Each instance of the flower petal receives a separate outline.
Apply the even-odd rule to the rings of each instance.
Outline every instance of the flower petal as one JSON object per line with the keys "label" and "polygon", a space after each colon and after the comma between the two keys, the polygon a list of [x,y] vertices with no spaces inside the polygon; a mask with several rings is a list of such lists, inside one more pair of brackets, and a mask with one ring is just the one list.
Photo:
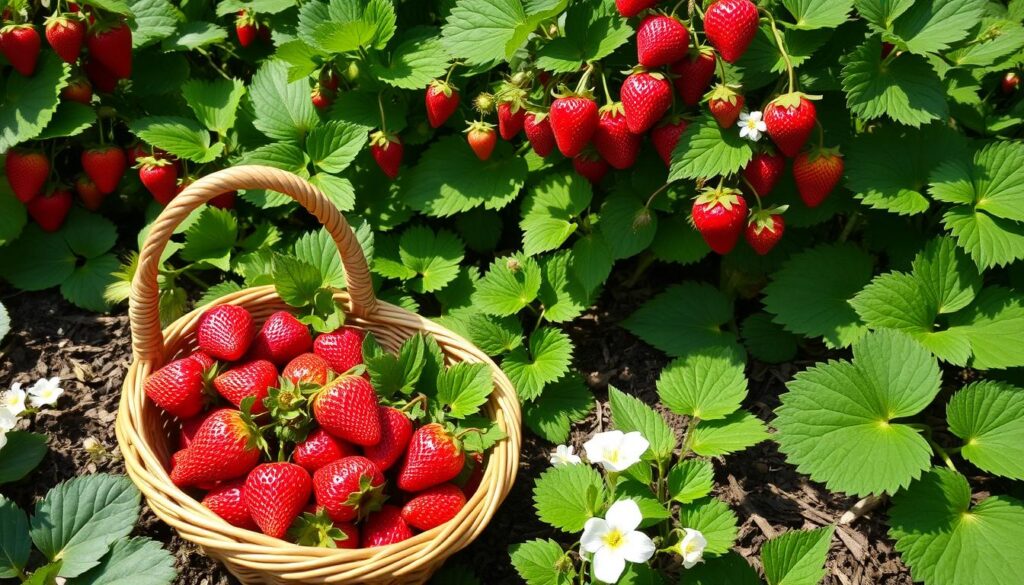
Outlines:
{"label": "flower petal", "polygon": [[590,518],[585,524],[583,533],[581,537],[581,549],[585,552],[595,552],[604,546],[604,542],[602,538],[611,528],[606,520],[599,518]]}
{"label": "flower petal", "polygon": [[616,550],[605,547],[597,551],[594,555],[593,561],[594,577],[603,582],[608,583],[616,583],[620,577],[625,568],[625,558]]}
{"label": "flower petal", "polygon": [[616,502],[610,507],[605,516],[607,522],[611,529],[616,529],[620,531],[624,534],[634,531],[640,524],[643,520],[643,516],[636,502],[631,499],[624,499]]}
{"label": "flower petal", "polygon": [[635,563],[643,563],[649,560],[654,554],[655,550],[655,546],[651,538],[644,533],[639,531],[633,531],[625,534],[623,543],[620,549],[623,555],[626,560]]}

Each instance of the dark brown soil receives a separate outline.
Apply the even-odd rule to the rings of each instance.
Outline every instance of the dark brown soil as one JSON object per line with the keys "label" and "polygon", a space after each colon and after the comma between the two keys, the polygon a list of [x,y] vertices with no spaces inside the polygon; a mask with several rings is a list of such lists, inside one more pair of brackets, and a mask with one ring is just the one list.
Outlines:
{"label": "dark brown soil", "polygon": [[[13,330],[0,352],[0,387],[15,382],[27,383],[43,376],[61,376],[66,393],[53,412],[40,413],[31,429],[49,434],[51,451],[40,467],[20,482],[4,486],[3,493],[26,508],[58,482],[84,473],[123,472],[113,428],[119,391],[130,357],[130,340],[125,312],[100,317],[71,307],[55,293],[9,293],[1,296],[11,315]],[[833,495],[796,472],[768,442],[741,453],[715,460],[718,496],[729,502],[742,521],[737,550],[756,565],[762,542],[785,530],[816,527],[835,522],[854,502],[849,498]],[[655,381],[668,358],[615,325],[651,293],[638,289],[629,293],[606,294],[600,304],[568,329],[577,346],[575,362],[594,390],[602,410],[574,428],[572,442],[578,446],[594,430],[610,425],[604,403],[608,382],[652,404],[656,402]],[[510,565],[507,550],[511,544],[533,538],[569,538],[539,522],[533,514],[531,492],[534,479],[547,467],[550,445],[526,432],[519,477],[505,504],[481,538],[450,561],[470,568],[485,584],[520,583]],[[875,512],[839,529],[828,560],[827,585],[911,585],[910,574],[895,554],[886,533],[884,514]],[[176,554],[181,585],[219,585],[236,582],[221,568],[178,537],[146,509],[136,533],[162,541]],[[751,393],[746,406],[768,421],[784,382],[809,361],[770,367],[754,362],[750,367]],[[84,439],[94,438],[110,452],[100,461],[91,459],[82,446]],[[684,421],[670,417],[678,429]]]}

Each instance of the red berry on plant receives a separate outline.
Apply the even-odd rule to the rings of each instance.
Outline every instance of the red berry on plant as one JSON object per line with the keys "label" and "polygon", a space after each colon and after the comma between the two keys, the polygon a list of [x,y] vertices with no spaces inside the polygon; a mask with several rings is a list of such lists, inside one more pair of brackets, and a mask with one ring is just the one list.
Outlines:
{"label": "red berry on plant", "polygon": [[94,147],[83,151],[81,155],[81,164],[86,174],[103,194],[108,194],[115,191],[122,178],[127,167],[127,162],[124,151],[120,147],[112,145]]}
{"label": "red berry on plant", "polygon": [[253,13],[243,10],[238,12],[235,22],[235,31],[240,45],[244,48],[250,46],[257,36],[258,32],[257,27],[257,23]]}
{"label": "red berry on plant", "polygon": [[49,44],[61,59],[68,63],[75,63],[78,59],[86,33],[86,25],[80,18],[69,15],[57,15],[46,18],[45,35]]}
{"label": "red berry on plant", "polygon": [[673,83],[684,104],[691,106],[698,104],[705,93],[714,75],[716,63],[714,52],[708,47],[703,46],[689,51],[687,56],[671,66],[670,71],[674,77]]}
{"label": "red berry on plant", "polygon": [[495,147],[497,140],[497,135],[494,129],[493,125],[480,121],[471,123],[467,131],[467,140],[469,145],[479,160],[485,161],[489,159]]}
{"label": "red berry on plant", "polygon": [[593,184],[599,183],[609,171],[609,165],[595,152],[587,150],[573,158],[573,167],[576,173],[584,177]]}
{"label": "red berry on plant", "polygon": [[642,141],[642,136],[632,133],[628,127],[622,102],[617,102],[601,108],[599,125],[592,139],[595,148],[600,155],[608,164],[617,169],[626,169],[634,165],[639,154]]}
{"label": "red berry on plant", "polygon": [[70,191],[62,188],[57,189],[46,195],[38,195],[26,204],[28,214],[33,218],[43,231],[50,232],[55,232],[63,225],[72,205],[72,197]]}
{"label": "red berry on plant", "polygon": [[522,130],[524,126],[526,110],[521,100],[501,101],[497,107],[497,113],[499,124],[499,133],[504,140],[510,140],[516,136]]}
{"label": "red berry on plant", "polygon": [[757,211],[752,214],[745,230],[745,238],[758,255],[765,255],[774,247],[782,237],[785,227],[785,223],[781,214],[787,208],[783,207]]}
{"label": "red berry on plant", "polygon": [[546,113],[541,113],[529,112],[525,115],[524,122],[524,130],[527,138],[532,148],[536,154],[542,157],[547,157],[554,149],[556,145],[553,131],[550,124],[550,116]]}
{"label": "red berry on plant", "polygon": [[75,77],[70,80],[68,84],[61,91],[61,98],[68,101],[72,101],[88,105],[90,104],[93,95],[92,86],[86,77]]}
{"label": "red berry on plant", "polygon": [[41,40],[35,28],[30,24],[15,25],[11,24],[0,29],[0,50],[17,72],[22,76],[29,77],[34,74],[41,48]]}
{"label": "red berry on plant", "polygon": [[311,101],[316,109],[322,111],[328,109],[333,102],[333,95],[330,91],[318,84],[311,92]]}
{"label": "red berry on plant", "polygon": [[397,135],[378,131],[371,135],[371,154],[385,175],[394,180],[398,175],[402,160],[404,151],[403,145]]}
{"label": "red berry on plant", "polygon": [[657,152],[664,162],[666,166],[670,166],[673,152],[678,144],[680,137],[687,128],[687,122],[676,115],[665,120],[650,131],[651,140]]}
{"label": "red berry on plant", "polygon": [[49,176],[51,168],[49,159],[41,152],[12,148],[7,154],[5,161],[5,175],[16,198],[23,203],[27,203],[40,194]]}
{"label": "red berry on plant", "polygon": [[1021,81],[1019,76],[1015,71],[1010,71],[1003,76],[1000,83],[1001,92],[1006,95],[1014,93],[1020,86]]}
{"label": "red berry on plant", "polygon": [[599,123],[599,112],[596,103],[591,99],[576,94],[555,99],[551,105],[549,117],[557,146],[564,156],[572,158],[581,153],[593,136]]}
{"label": "red berry on plant", "polygon": [[437,128],[444,124],[456,111],[460,102],[460,95],[457,89],[447,82],[435,79],[428,87],[425,94],[425,104],[429,122],[432,128]]}
{"label": "red berry on plant", "polygon": [[678,61],[686,56],[689,42],[689,34],[684,24],[674,17],[660,15],[651,15],[644,19],[637,30],[636,36],[638,63],[643,66],[651,68],[664,66]]}
{"label": "red berry on plant", "polygon": [[621,90],[621,96],[626,122],[629,130],[635,134],[643,134],[661,119],[671,106],[672,102],[672,87],[662,74],[639,71],[630,75],[624,80]]}
{"label": "red berry on plant", "polygon": [[772,152],[757,152],[743,170],[743,176],[750,184],[758,197],[765,197],[771,192],[785,170],[786,160],[782,155]]}
{"label": "red berry on plant", "polygon": [[94,58],[83,59],[83,68],[89,80],[95,89],[101,93],[111,93],[116,90],[119,79],[103,65]]}
{"label": "red berry on plant", "polygon": [[126,23],[120,21],[111,25],[102,25],[91,28],[88,33],[87,44],[91,58],[95,60],[118,79],[124,79],[130,77],[132,69],[132,32]]}
{"label": "red berry on plant", "polygon": [[734,126],[742,110],[745,103],[744,96],[738,93],[733,89],[725,85],[719,84],[712,91],[710,95],[708,104],[710,112],[721,128],[730,128]]}
{"label": "red berry on plant", "polygon": [[763,117],[768,135],[784,155],[791,158],[797,155],[809,138],[816,124],[816,112],[813,103],[802,94],[796,92],[782,95],[772,100],[766,108]]}
{"label": "red berry on plant", "polygon": [[619,12],[623,17],[630,18],[637,15],[644,10],[648,9],[656,5],[659,0],[616,0],[616,6]]}
{"label": "red berry on plant", "polygon": [[837,148],[814,148],[808,152],[800,153],[793,161],[793,173],[800,196],[804,203],[811,208],[817,207],[826,199],[841,179],[844,171],[844,161]]}
{"label": "red berry on plant", "polygon": [[90,179],[86,176],[82,175],[77,178],[75,182],[75,190],[84,207],[91,211],[95,211],[100,208],[107,194],[102,193]]}
{"label": "red berry on plant", "polygon": [[706,189],[693,201],[692,218],[695,227],[712,250],[721,255],[727,254],[734,248],[746,224],[748,208],[742,194],[736,189],[719,187]]}
{"label": "red berry on plant", "polygon": [[705,33],[709,42],[714,46],[724,60],[730,63],[735,63],[745,52],[757,33],[759,22],[757,6],[749,0],[716,0],[705,12],[704,19]]}
{"label": "red berry on plant", "polygon": [[175,196],[178,192],[178,170],[177,165],[168,160],[149,157],[142,157],[138,164],[140,181],[156,201],[162,205],[167,205]]}

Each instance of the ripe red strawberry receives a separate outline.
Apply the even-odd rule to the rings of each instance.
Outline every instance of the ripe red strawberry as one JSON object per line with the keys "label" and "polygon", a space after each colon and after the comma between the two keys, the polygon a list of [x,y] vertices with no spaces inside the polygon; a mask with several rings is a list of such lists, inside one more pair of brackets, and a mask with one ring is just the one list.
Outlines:
{"label": "ripe red strawberry", "polygon": [[365,331],[351,327],[343,327],[335,331],[319,335],[314,342],[313,349],[314,353],[324,359],[333,371],[340,374],[346,372],[352,368],[363,363],[362,345],[365,337]]}
{"label": "ripe red strawberry", "polygon": [[207,414],[200,414],[181,422],[181,427],[178,438],[178,450],[186,450],[191,444],[196,433],[208,416]]}
{"label": "ripe red strawberry", "polygon": [[478,121],[471,123],[467,131],[467,140],[471,148],[480,160],[485,161],[489,159],[495,147],[497,140],[497,135],[492,124]]}
{"label": "ripe red strawberry", "polygon": [[765,197],[770,193],[785,170],[786,159],[778,153],[772,152],[760,152],[755,154],[743,170],[743,175],[753,188],[758,196]]}
{"label": "ripe red strawberry", "polygon": [[447,82],[434,79],[428,87],[425,93],[425,102],[428,119],[431,127],[437,128],[444,124],[456,111],[460,102],[460,95],[456,88]]}
{"label": "ripe red strawberry", "polygon": [[91,103],[91,99],[93,95],[92,86],[86,77],[75,77],[69,81],[68,85],[61,90],[61,98],[67,101],[72,101],[88,105]]}
{"label": "ripe red strawberry", "polygon": [[690,50],[686,57],[671,66],[670,70],[674,77],[674,86],[685,105],[693,106],[698,103],[707,90],[713,76],[716,64],[714,52],[708,47],[703,46],[698,49]]}
{"label": "ripe red strawberry", "polygon": [[402,509],[402,518],[410,525],[424,532],[452,520],[462,509],[466,503],[466,496],[458,486],[450,483],[445,483],[421,492],[408,501]]}
{"label": "ripe red strawberry", "polygon": [[116,90],[119,79],[105,67],[95,59],[83,59],[83,68],[89,80],[97,91],[101,93],[112,93]]}
{"label": "ripe red strawberry", "polygon": [[576,94],[555,99],[550,108],[550,123],[558,148],[563,155],[570,158],[580,154],[591,139],[596,130],[599,123],[599,114],[597,104],[591,99]]}
{"label": "ripe red strawberry", "polygon": [[290,313],[282,310],[274,313],[266,320],[254,339],[250,351],[250,358],[255,359],[265,359],[280,367],[299,355],[308,352],[312,346],[312,339],[307,326],[302,323]]}
{"label": "ripe red strawberry", "polygon": [[28,214],[33,218],[43,231],[50,232],[55,232],[62,226],[72,206],[72,196],[68,189],[57,189],[46,195],[40,195],[34,198],[26,204]]}
{"label": "ripe red strawberry", "polygon": [[351,445],[333,437],[323,429],[316,429],[308,435],[306,439],[296,444],[292,457],[295,463],[312,473],[328,464],[346,457],[358,455],[356,449]]}
{"label": "ripe red strawberry", "polygon": [[510,102],[504,101],[498,104],[497,110],[499,133],[504,140],[511,140],[524,128],[526,110],[522,103],[518,100]]}
{"label": "ripe red strawberry", "polygon": [[322,111],[328,109],[333,102],[333,93],[318,85],[311,91],[311,101],[315,108]]}
{"label": "ripe red strawberry", "polygon": [[363,548],[368,548],[388,545],[404,541],[415,535],[402,517],[401,509],[391,505],[384,505],[378,512],[371,514],[363,527],[361,544]]}
{"label": "ripe red strawberry", "polygon": [[219,360],[236,361],[245,355],[256,333],[253,317],[250,312],[243,307],[236,305],[225,304],[212,307],[203,313],[197,327],[197,341],[200,349],[211,357]]}
{"label": "ripe red strawberry", "polygon": [[616,6],[619,12],[623,17],[630,18],[645,10],[650,8],[657,4],[659,0],[616,0]]}
{"label": "ripe red strawberry", "polygon": [[237,196],[237,191],[229,191],[216,196],[208,201],[209,205],[222,209],[232,209],[234,208]]}
{"label": "ripe red strawberry", "polygon": [[689,34],[686,28],[680,21],[673,17],[661,15],[650,15],[642,21],[636,33],[637,51],[637,57],[640,65],[650,68],[659,67],[677,62],[685,57],[687,53],[689,40]]}
{"label": "ripe red strawberry", "polygon": [[643,134],[657,123],[664,115],[672,104],[672,87],[662,74],[641,71],[632,74],[625,79],[621,88],[621,97],[628,129],[635,134]]}
{"label": "ripe red strawberry", "polygon": [[829,195],[841,179],[844,171],[844,162],[842,156],[837,148],[816,148],[807,153],[801,153],[794,159],[793,168],[793,173],[801,198],[808,207],[813,208],[821,204]]}
{"label": "ripe red strawberry", "polygon": [[338,90],[340,82],[340,78],[337,71],[332,64],[321,70],[319,78],[319,84],[331,92],[335,92]]}
{"label": "ripe red strawberry", "polygon": [[597,151],[608,164],[617,169],[626,169],[631,167],[635,164],[642,142],[642,136],[633,133],[629,130],[622,103],[617,102],[602,107],[600,111],[600,122],[592,140]]}
{"label": "ripe red strawberry", "polygon": [[263,402],[269,393],[269,388],[277,386],[278,369],[270,362],[265,360],[255,360],[237,366],[220,374],[214,379],[213,384],[217,391],[225,398],[236,406],[240,406],[243,399],[252,396],[256,398],[252,408],[252,414],[257,414],[267,411]]}
{"label": "ripe red strawberry", "polygon": [[745,232],[745,238],[758,255],[765,255],[776,245],[783,235],[785,224],[781,213],[785,211],[786,205],[779,208],[755,211],[749,219]]}
{"label": "ripe red strawberry", "polygon": [[168,363],[151,375],[144,384],[144,392],[157,406],[182,419],[188,419],[199,413],[203,406],[204,390],[205,386],[204,369],[199,362],[188,358],[182,358]]}
{"label": "ripe red strawberry", "polygon": [[745,103],[745,99],[743,95],[739,94],[733,89],[723,84],[718,84],[710,94],[708,105],[710,112],[721,128],[730,128],[734,126],[742,110]]}
{"label": "ripe red strawberry", "polygon": [[35,28],[30,24],[8,25],[0,29],[0,50],[18,73],[26,77],[33,76],[41,49],[41,40]]}
{"label": "ripe red strawberry", "polygon": [[155,158],[159,158],[156,152],[150,152],[150,150],[143,142],[135,142],[126,150],[126,154],[129,164],[134,165],[138,164],[139,160],[144,157],[151,156]]}
{"label": "ripe red strawberry", "polygon": [[335,528],[340,531],[343,538],[338,538],[334,539],[335,547],[345,549],[358,549],[360,546],[360,533],[358,528],[354,523],[335,523]]}
{"label": "ripe red strawberry", "polygon": [[1005,95],[1009,95],[1015,92],[1019,88],[1021,81],[1019,76],[1016,72],[1010,71],[1005,74],[1001,80],[1000,85],[1001,92]]}
{"label": "ripe red strawberry", "polygon": [[399,172],[404,152],[404,148],[398,136],[392,133],[385,133],[381,131],[377,131],[371,135],[371,153],[374,159],[385,175],[391,179],[395,179]]}
{"label": "ripe red strawberry", "polygon": [[275,462],[258,465],[249,473],[245,482],[244,501],[254,521],[264,534],[276,538],[284,538],[293,521],[300,515],[310,497],[312,490],[312,481],[308,472],[299,465],[285,462]]}
{"label": "ripe red strawberry", "polygon": [[175,164],[167,160],[148,157],[142,157],[139,164],[139,178],[143,185],[151,194],[154,200],[162,205],[166,205],[178,194],[178,170]]}
{"label": "ripe red strawberry", "polygon": [[201,503],[230,524],[243,529],[255,531],[259,529],[252,517],[245,503],[245,480],[236,480],[214,488],[204,496]]}
{"label": "ripe red strawberry", "polygon": [[258,429],[251,419],[238,410],[223,408],[210,413],[195,434],[190,445],[171,472],[171,482],[180,487],[193,486],[210,482],[231,480],[246,475],[259,463],[262,440]]}
{"label": "ripe red strawberry", "polygon": [[439,423],[431,423],[418,428],[411,437],[405,461],[399,474],[397,482],[400,489],[407,492],[418,492],[453,479],[462,471],[465,461],[465,457],[461,443],[456,437],[450,434]]}
{"label": "ripe red strawberry", "polygon": [[282,376],[295,384],[306,383],[310,383],[320,385],[326,384],[328,377],[328,371],[329,367],[327,361],[321,357],[313,353],[304,353],[290,360],[282,372]]}
{"label": "ripe red strawberry", "polygon": [[86,32],[86,25],[80,18],[66,15],[48,17],[45,22],[45,35],[49,44],[61,59],[68,63],[74,64],[78,59]]}
{"label": "ripe red strawberry", "polygon": [[734,248],[746,224],[747,214],[747,205],[739,190],[718,187],[705,189],[694,201],[692,212],[693,223],[705,241],[716,253],[724,255]]}
{"label": "ripe red strawberry", "polygon": [[212,356],[203,351],[197,351],[188,356],[188,358],[198,362],[203,368],[204,372],[210,369],[216,362]]}
{"label": "ripe red strawberry", "polygon": [[82,175],[77,178],[75,182],[75,190],[84,207],[91,211],[95,211],[100,208],[107,194],[102,194],[92,181],[86,176]]}
{"label": "ripe red strawberry", "polygon": [[112,193],[117,187],[127,167],[127,163],[124,151],[120,147],[113,145],[99,146],[85,150],[81,155],[81,165],[88,176],[102,193],[107,194]]}
{"label": "ripe red strawberry", "polygon": [[244,48],[250,46],[256,38],[258,31],[254,15],[250,12],[242,10],[238,14],[235,21],[235,30],[240,45]]}
{"label": "ripe red strawberry", "polygon": [[375,445],[364,447],[363,451],[366,458],[370,460],[382,471],[387,471],[398,461],[405,452],[413,432],[413,425],[411,420],[402,412],[397,409],[386,406],[380,406],[378,411],[381,428],[381,440]]}
{"label": "ripe red strawberry", "polygon": [[573,158],[573,167],[576,173],[584,177],[593,184],[598,184],[609,171],[609,165],[597,153],[588,150],[580,154]]}
{"label": "ripe red strawberry", "polygon": [[23,203],[27,203],[41,192],[49,176],[51,168],[49,159],[43,153],[14,148],[8,151],[5,163],[5,174],[15,196]]}
{"label": "ripe red strawberry", "polygon": [[654,128],[650,134],[651,140],[657,152],[664,162],[666,166],[670,166],[673,152],[678,144],[680,137],[687,128],[687,122],[678,116],[674,116],[667,119]]}
{"label": "ripe red strawberry", "polygon": [[315,472],[313,478],[314,492],[318,506],[323,507],[334,522],[347,522],[364,518],[372,512],[379,510],[384,500],[383,491],[385,480],[380,470],[368,459],[358,456],[351,456],[329,463]]}
{"label": "ripe red strawberry", "polygon": [[768,134],[784,155],[791,158],[797,155],[811,135],[816,123],[816,112],[813,103],[798,91],[777,97],[769,103],[764,112],[764,120]]}
{"label": "ripe red strawberry", "polygon": [[94,27],[90,29],[87,38],[87,44],[91,58],[103,65],[109,72],[119,79],[124,79],[130,77],[132,68],[132,40],[131,31],[126,23],[120,22],[114,25],[106,27]]}
{"label": "ripe red strawberry", "polygon": [[524,121],[524,128],[526,136],[532,148],[536,154],[542,157],[547,157],[554,149],[556,145],[553,131],[551,127],[549,114],[545,113],[528,112],[525,116]]}
{"label": "ripe red strawberry", "polygon": [[724,60],[730,63],[735,63],[744,53],[757,34],[759,19],[756,5],[749,0],[718,0],[706,9],[704,17],[705,33],[709,42],[719,53]]}
{"label": "ripe red strawberry", "polygon": [[341,375],[328,383],[312,399],[314,417],[322,427],[336,437],[361,446],[376,445],[381,439],[381,426],[378,411],[378,398],[369,382],[361,376],[351,375]]}

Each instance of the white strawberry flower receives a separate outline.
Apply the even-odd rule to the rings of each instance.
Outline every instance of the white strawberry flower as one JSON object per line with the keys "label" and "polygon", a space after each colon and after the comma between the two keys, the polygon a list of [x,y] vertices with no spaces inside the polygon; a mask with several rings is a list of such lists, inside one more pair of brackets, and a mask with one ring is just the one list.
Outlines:
{"label": "white strawberry flower", "polygon": [[550,461],[552,465],[556,467],[564,465],[572,465],[582,463],[581,458],[574,453],[574,447],[570,445],[558,445],[554,451],[550,454]]}
{"label": "white strawberry flower", "polygon": [[689,528],[684,528],[684,537],[672,547],[672,551],[681,556],[684,568],[689,569],[703,561],[703,553],[708,543],[703,534],[699,531]]}
{"label": "white strawberry flower", "polygon": [[637,529],[644,518],[636,502],[628,498],[616,502],[609,508],[604,519],[598,518],[591,518],[586,522],[581,540],[581,551],[593,555],[594,578],[605,583],[616,583],[624,570],[626,562],[643,563],[650,559],[655,552],[655,546],[650,537]]}
{"label": "white strawberry flower", "polygon": [[60,379],[57,377],[47,379],[45,378],[38,380],[28,392],[31,406],[37,408],[44,406],[55,404],[64,391],[60,386]]}
{"label": "white strawberry flower", "polygon": [[593,464],[601,464],[605,470],[613,472],[621,472],[640,461],[641,456],[648,450],[650,443],[638,432],[624,433],[618,430],[596,434],[582,446],[588,460]]}
{"label": "white strawberry flower", "polygon": [[22,388],[20,383],[13,383],[8,391],[0,393],[0,406],[6,408],[10,413],[16,417],[22,413],[26,408],[26,393]]}
{"label": "white strawberry flower", "polygon": [[765,123],[762,119],[763,115],[761,111],[754,111],[752,112],[744,112],[740,114],[738,124],[740,128],[740,137],[749,139],[756,142],[760,139],[761,135],[767,128]]}
{"label": "white strawberry flower", "polygon": [[17,422],[17,417],[9,411],[6,407],[0,406],[0,433],[5,433],[11,430],[13,430]]}

